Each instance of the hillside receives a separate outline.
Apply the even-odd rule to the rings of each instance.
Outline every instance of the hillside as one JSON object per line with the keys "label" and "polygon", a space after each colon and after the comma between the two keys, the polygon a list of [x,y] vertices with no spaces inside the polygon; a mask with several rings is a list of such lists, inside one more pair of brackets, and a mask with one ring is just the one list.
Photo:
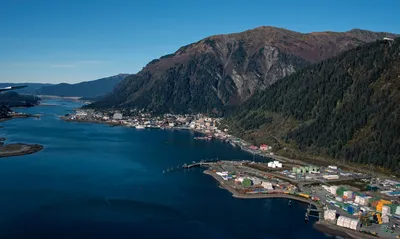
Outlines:
{"label": "hillside", "polygon": [[37,90],[41,89],[40,88],[53,85],[54,84],[38,83],[0,83],[0,88],[2,88],[10,86],[15,86],[26,85],[27,87],[21,89],[15,90],[17,92],[23,94],[36,94]]}
{"label": "hillside", "polygon": [[321,155],[330,158],[346,160],[353,163],[373,165],[400,172],[400,39],[396,39],[392,46],[382,41],[371,43],[346,52],[340,55],[305,68],[290,76],[279,81],[264,91],[255,95],[227,118],[226,122],[230,127],[232,133],[257,143],[269,142],[279,148],[285,147],[311,155]]}
{"label": "hillside", "polygon": [[38,97],[30,95],[21,95],[13,91],[9,91],[9,92],[0,93],[0,106],[15,107],[30,107],[38,104],[40,100]]}
{"label": "hillside", "polygon": [[75,84],[70,84],[64,83],[48,86],[42,87],[35,92],[40,95],[50,95],[66,97],[96,97],[103,96],[111,92],[115,86],[123,80],[128,74],[120,74],[113,76],[104,78],[96,80],[83,82]]}
{"label": "hillside", "polygon": [[118,107],[125,108],[136,107],[159,112],[173,112],[177,113],[190,112],[211,112],[220,113],[223,107],[229,105],[237,105],[248,99],[255,92],[266,88],[281,78],[291,74],[311,63],[332,57],[345,50],[350,49],[362,44],[380,39],[390,34],[373,32],[355,29],[347,32],[318,32],[305,34],[284,29],[271,27],[262,27],[240,33],[211,36],[200,41],[183,47],[174,53],[152,61],[138,73],[130,76],[120,83],[108,97],[88,106],[94,108],[101,108]]}

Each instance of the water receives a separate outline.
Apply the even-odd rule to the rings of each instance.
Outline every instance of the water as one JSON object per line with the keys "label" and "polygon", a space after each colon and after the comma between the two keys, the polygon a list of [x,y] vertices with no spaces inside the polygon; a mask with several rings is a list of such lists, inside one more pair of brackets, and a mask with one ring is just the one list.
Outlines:
{"label": "water", "polygon": [[166,174],[161,173],[167,168],[206,158],[235,159],[251,160],[253,156],[222,142],[216,141],[193,141],[194,133],[186,131],[156,130],[143,130],[86,123],[62,122],[58,117],[79,106],[78,103],[53,100],[45,102],[56,106],[42,106],[18,111],[44,114],[40,119],[15,119],[1,124],[5,127],[0,130],[0,137],[7,137],[6,143],[20,142],[27,143],[38,143],[46,146],[41,152],[30,155],[0,159],[0,238],[179,238],[258,238],[266,239],[289,238],[326,238],[324,234],[312,229],[312,223],[304,224],[304,216],[307,205],[293,201],[292,208],[288,207],[288,201],[284,199],[233,199],[230,193],[220,188],[212,177],[204,174],[200,168]]}

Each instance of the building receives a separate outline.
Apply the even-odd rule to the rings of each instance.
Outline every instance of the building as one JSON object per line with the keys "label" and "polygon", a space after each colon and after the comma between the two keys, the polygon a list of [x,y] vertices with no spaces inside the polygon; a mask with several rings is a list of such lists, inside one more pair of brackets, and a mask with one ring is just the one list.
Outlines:
{"label": "building", "polygon": [[268,190],[273,190],[273,188],[272,183],[263,181],[261,184],[262,187]]}
{"label": "building", "polygon": [[259,149],[262,151],[267,151],[268,149],[268,145],[264,144],[260,145]]}
{"label": "building", "polygon": [[87,112],[83,111],[77,111],[76,116],[78,118],[83,118],[87,116],[88,115]]}
{"label": "building", "polygon": [[334,175],[323,175],[323,178],[327,180],[332,180],[339,179],[339,175],[338,175],[332,174]]}
{"label": "building", "polygon": [[354,219],[342,216],[339,216],[338,220],[337,221],[337,225],[343,227],[348,228],[354,230],[359,230],[360,226],[360,221],[358,219]]}
{"label": "building", "polygon": [[121,115],[123,114],[118,112],[113,114],[113,119],[116,120],[122,120],[123,115]]}

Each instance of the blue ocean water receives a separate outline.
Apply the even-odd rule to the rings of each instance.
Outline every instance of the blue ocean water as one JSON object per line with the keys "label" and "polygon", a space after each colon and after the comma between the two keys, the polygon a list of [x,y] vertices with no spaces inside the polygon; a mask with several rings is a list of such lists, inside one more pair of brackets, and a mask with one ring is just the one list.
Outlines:
{"label": "blue ocean water", "polygon": [[252,155],[219,141],[194,141],[194,132],[165,130],[140,130],[129,128],[85,123],[63,122],[58,117],[81,105],[73,102],[52,100],[45,103],[56,104],[52,106],[40,106],[28,109],[19,109],[17,111],[42,114],[41,118],[17,119],[1,123],[0,137],[7,137],[6,143],[20,142],[27,143],[38,143],[46,146],[41,152],[30,155],[0,159],[0,238],[196,238],[251,238],[274,239],[327,238],[324,234],[313,229],[312,222],[304,224],[304,216],[307,205],[295,201],[290,209],[286,199],[234,199],[229,192],[219,188],[217,182],[211,177],[202,173],[200,168],[185,171],[162,174],[163,169],[207,158],[234,159],[253,159]]}

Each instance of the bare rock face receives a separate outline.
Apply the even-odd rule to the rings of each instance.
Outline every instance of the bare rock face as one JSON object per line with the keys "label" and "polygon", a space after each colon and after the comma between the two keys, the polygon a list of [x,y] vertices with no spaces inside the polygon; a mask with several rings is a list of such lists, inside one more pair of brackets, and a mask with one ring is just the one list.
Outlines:
{"label": "bare rock face", "polygon": [[370,32],[361,30],[353,30],[346,32],[324,32],[304,34],[283,29],[270,27],[262,27],[251,30],[234,34],[212,36],[195,43],[182,47],[173,54],[167,55],[152,61],[137,74],[128,76],[114,89],[113,93],[101,100],[89,106],[95,108],[108,108],[112,107],[131,108],[138,108],[160,112],[188,113],[193,112],[219,112],[224,106],[235,105],[242,103],[259,90],[263,90],[280,79],[295,72],[309,64],[335,56],[344,51],[368,42],[374,41],[392,34]]}

